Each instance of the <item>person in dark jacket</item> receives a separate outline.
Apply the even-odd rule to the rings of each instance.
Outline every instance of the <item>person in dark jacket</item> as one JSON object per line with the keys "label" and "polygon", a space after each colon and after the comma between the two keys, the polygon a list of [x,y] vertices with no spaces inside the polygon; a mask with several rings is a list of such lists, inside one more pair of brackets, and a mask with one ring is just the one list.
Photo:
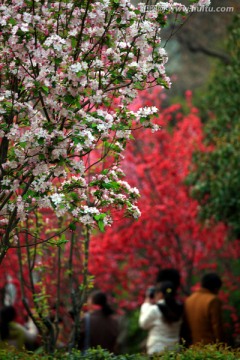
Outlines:
{"label": "person in dark jacket", "polygon": [[95,291],[91,293],[88,299],[88,306],[89,310],[84,316],[81,322],[80,341],[79,346],[81,350],[85,351],[89,348],[94,348],[100,345],[102,348],[114,353],[116,352],[116,348],[117,340],[119,333],[119,327],[118,320],[114,317],[114,312],[108,303],[106,294],[101,291]]}

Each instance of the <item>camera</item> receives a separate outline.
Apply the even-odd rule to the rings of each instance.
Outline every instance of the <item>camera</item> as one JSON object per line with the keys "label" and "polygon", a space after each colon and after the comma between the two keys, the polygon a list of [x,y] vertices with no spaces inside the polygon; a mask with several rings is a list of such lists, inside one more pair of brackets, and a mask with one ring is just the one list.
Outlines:
{"label": "camera", "polygon": [[155,288],[156,287],[152,286],[148,288],[146,292],[146,296],[150,298],[151,299],[153,299],[155,295]]}

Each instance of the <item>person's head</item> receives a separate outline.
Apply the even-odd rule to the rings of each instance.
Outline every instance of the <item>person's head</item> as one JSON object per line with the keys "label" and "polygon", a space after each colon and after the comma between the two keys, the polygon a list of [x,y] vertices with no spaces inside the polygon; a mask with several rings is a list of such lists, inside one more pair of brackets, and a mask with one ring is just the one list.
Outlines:
{"label": "person's head", "polygon": [[[158,306],[161,311],[164,320],[169,323],[175,322],[180,320],[182,316],[183,312],[183,305],[177,302],[176,299],[176,288],[174,284],[169,281],[165,281],[160,283],[156,286],[156,295],[155,299],[158,303]],[[164,300],[164,302],[158,301],[160,300]]]}
{"label": "person's head", "polygon": [[98,305],[101,309],[104,314],[105,315],[107,316],[112,314],[113,312],[113,311],[109,305],[107,299],[107,297],[105,293],[99,290],[94,290],[90,295],[88,299],[88,306],[89,304],[91,308],[91,305]]}
{"label": "person's head", "polygon": [[219,291],[222,285],[222,281],[220,277],[215,273],[207,273],[209,274],[205,274],[202,278],[201,283],[202,288],[204,288],[215,294],[217,294]]}
{"label": "person's head", "polygon": [[1,310],[1,322],[4,323],[8,323],[12,321],[16,318],[16,311],[14,307],[10,305],[8,306],[4,306]]}
{"label": "person's head", "polygon": [[162,282],[157,284],[155,288],[155,297],[156,301],[160,300],[161,299],[166,299],[175,298],[176,294],[176,289],[173,283],[169,281],[164,281]]}
{"label": "person's head", "polygon": [[96,305],[103,306],[107,303],[107,299],[106,294],[101,291],[97,290],[93,291],[89,296],[89,302],[92,304]]}
{"label": "person's head", "polygon": [[180,274],[178,270],[173,268],[166,268],[161,270],[160,270],[157,275],[156,282],[159,283],[169,281],[173,284],[176,290],[177,290],[180,285]]}
{"label": "person's head", "polygon": [[9,335],[9,323],[15,320],[17,313],[16,315],[16,311],[14,307],[10,305],[11,306],[5,306],[1,309],[0,316],[0,321],[1,323],[0,328],[0,332],[2,340],[7,339]]}

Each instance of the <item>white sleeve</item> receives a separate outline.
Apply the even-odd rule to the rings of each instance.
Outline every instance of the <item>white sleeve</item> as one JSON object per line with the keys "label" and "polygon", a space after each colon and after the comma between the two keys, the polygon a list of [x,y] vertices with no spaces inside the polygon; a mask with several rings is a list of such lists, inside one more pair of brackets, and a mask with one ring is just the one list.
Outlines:
{"label": "white sleeve", "polygon": [[28,333],[31,337],[32,334],[33,337],[37,337],[38,333],[38,330],[36,326],[30,317],[27,323],[26,323],[24,327],[26,328]]}
{"label": "white sleeve", "polygon": [[140,327],[146,330],[151,328],[152,327],[157,315],[156,309],[156,305],[155,305],[148,303],[143,303],[140,310],[139,325]]}
{"label": "white sleeve", "polygon": [[18,323],[14,324],[16,325],[15,327],[19,330],[24,338],[24,342],[33,342],[35,341],[37,337],[37,333],[36,331],[32,332],[33,331],[28,331],[25,327]]}

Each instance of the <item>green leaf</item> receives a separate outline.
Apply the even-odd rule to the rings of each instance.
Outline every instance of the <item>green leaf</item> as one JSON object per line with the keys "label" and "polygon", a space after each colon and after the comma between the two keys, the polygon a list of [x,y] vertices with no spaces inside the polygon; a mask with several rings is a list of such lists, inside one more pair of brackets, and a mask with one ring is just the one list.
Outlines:
{"label": "green leaf", "polygon": [[50,295],[45,294],[41,295],[36,294],[36,296],[34,297],[34,301],[35,303],[48,299],[46,298],[50,298]]}
{"label": "green leaf", "polygon": [[135,74],[136,74],[136,70],[134,69],[129,69],[127,72],[126,76],[128,79],[132,79]]}
{"label": "green leaf", "polygon": [[27,142],[20,142],[19,145],[20,147],[25,149],[26,148]]}
{"label": "green leaf", "polygon": [[25,200],[30,196],[32,198],[36,196],[36,192],[30,189],[23,195],[23,199]]}
{"label": "green leaf", "polygon": [[79,199],[79,195],[77,193],[73,192],[71,192],[70,195],[73,201],[77,202]]}
{"label": "green leaf", "polygon": [[96,221],[103,220],[106,216],[106,214],[104,213],[100,213],[102,214],[98,214],[94,216],[94,218]]}
{"label": "green leaf", "polygon": [[39,154],[38,158],[39,156],[39,160],[43,161],[44,159],[45,161],[45,155],[43,154]]}
{"label": "green leaf", "polygon": [[45,144],[44,143],[44,138],[39,138],[38,140],[38,144],[41,145]]}
{"label": "green leaf", "polygon": [[47,95],[49,94],[49,88],[47,86],[43,85],[42,86],[41,88],[44,94]]}
{"label": "green leaf", "polygon": [[8,21],[11,25],[15,26],[17,22],[14,18],[10,18]]}
{"label": "green leaf", "polygon": [[138,89],[139,90],[143,90],[144,88],[143,84],[141,82],[137,82],[134,84],[134,88]]}
{"label": "green leaf", "polygon": [[55,58],[54,61],[57,66],[58,66],[62,63],[62,59],[60,58]]}
{"label": "green leaf", "polygon": [[71,41],[71,45],[74,50],[77,44],[77,39],[76,38],[72,38]]}
{"label": "green leaf", "polygon": [[76,229],[76,224],[74,223],[70,223],[69,228],[70,230],[75,231]]}
{"label": "green leaf", "polygon": [[110,189],[117,190],[120,188],[120,184],[114,181],[106,183],[102,183],[102,187],[106,189]]}
{"label": "green leaf", "polygon": [[105,227],[103,220],[99,220],[98,223],[99,228],[101,232],[104,232],[104,225]]}
{"label": "green leaf", "polygon": [[64,97],[65,102],[71,105],[75,103],[74,102],[77,100],[71,95],[69,94]]}

